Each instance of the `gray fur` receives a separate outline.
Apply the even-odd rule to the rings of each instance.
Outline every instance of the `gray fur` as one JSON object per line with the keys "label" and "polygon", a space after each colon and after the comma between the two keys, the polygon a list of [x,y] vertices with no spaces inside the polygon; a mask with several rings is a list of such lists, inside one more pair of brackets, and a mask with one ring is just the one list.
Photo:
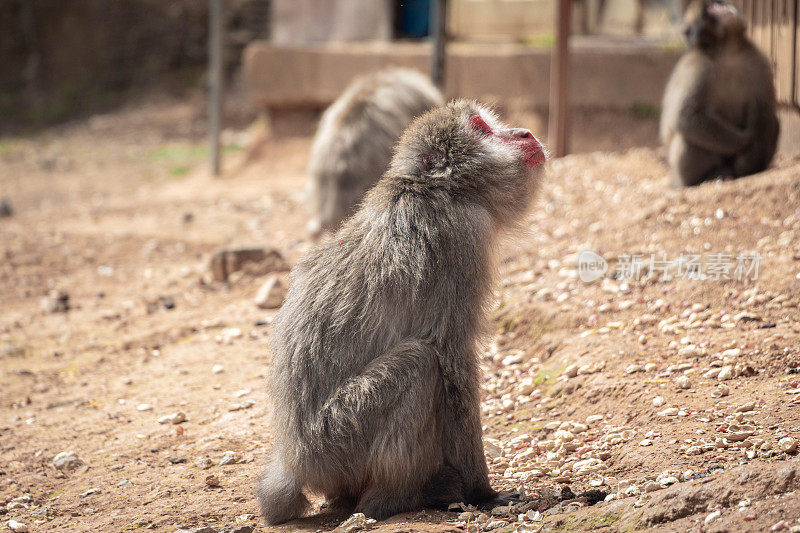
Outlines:
{"label": "gray fur", "polygon": [[308,226],[312,233],[335,230],[343,220],[353,213],[366,192],[386,170],[391,159],[393,148],[403,131],[415,117],[443,104],[443,97],[426,76],[410,69],[390,68],[356,79],[324,113],[312,146],[308,168],[312,181],[315,215]]}
{"label": "gray fur", "polygon": [[674,185],[693,185],[721,176],[739,177],[761,171],[768,166],[775,152],[779,130],[771,68],[767,59],[746,37],[744,21],[735,9],[727,3],[714,0],[696,1],[686,12],[684,31],[690,48],[679,61],[672,73],[665,90],[660,129],[662,140],[666,147]]}
{"label": "gray fur", "polygon": [[274,451],[257,489],[266,522],[278,523],[300,515],[306,504],[303,488],[325,495],[331,504],[349,506],[379,520],[399,512],[463,501],[476,504],[494,500],[499,496],[490,486],[482,443],[478,350],[494,269],[493,251],[499,236],[524,217],[540,180],[542,167],[530,168],[522,162],[520,149],[476,132],[468,123],[477,114],[498,131],[518,136],[525,130],[507,130],[489,110],[471,101],[457,101],[419,117],[402,136],[388,172],[368,194],[359,211],[344,223],[331,241],[317,246],[295,267],[286,301],[275,318],[269,387],[273,405]]}

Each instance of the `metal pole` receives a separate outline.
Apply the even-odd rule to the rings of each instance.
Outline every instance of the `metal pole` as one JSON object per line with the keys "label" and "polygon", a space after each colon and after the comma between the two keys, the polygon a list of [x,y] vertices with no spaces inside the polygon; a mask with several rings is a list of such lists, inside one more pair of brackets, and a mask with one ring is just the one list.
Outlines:
{"label": "metal pole", "polygon": [[210,10],[209,69],[209,141],[211,157],[211,169],[214,176],[219,176],[221,171],[221,157],[220,132],[222,117],[223,83],[223,34],[224,30],[223,17],[223,7],[224,0],[210,0]]}
{"label": "metal pole", "polygon": [[431,6],[431,17],[433,41],[433,51],[431,65],[431,78],[434,83],[440,90],[443,89],[445,77],[445,56],[446,40],[447,0],[433,0]]}
{"label": "metal pole", "polygon": [[557,10],[554,47],[551,54],[549,112],[548,127],[548,139],[552,155],[560,158],[568,153],[567,126],[568,119],[569,71],[569,43],[571,8],[571,0],[559,0]]}

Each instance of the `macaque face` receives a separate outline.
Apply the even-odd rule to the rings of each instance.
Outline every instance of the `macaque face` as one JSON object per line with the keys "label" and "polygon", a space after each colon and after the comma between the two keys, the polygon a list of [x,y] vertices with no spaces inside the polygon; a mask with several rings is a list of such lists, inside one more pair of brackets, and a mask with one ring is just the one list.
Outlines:
{"label": "macaque face", "polygon": [[529,130],[522,128],[505,128],[503,127],[493,128],[478,114],[471,116],[469,121],[470,125],[474,131],[485,137],[487,141],[500,143],[508,146],[517,151],[520,158],[526,166],[533,168],[544,163],[546,158],[544,153],[542,144],[537,140]]}

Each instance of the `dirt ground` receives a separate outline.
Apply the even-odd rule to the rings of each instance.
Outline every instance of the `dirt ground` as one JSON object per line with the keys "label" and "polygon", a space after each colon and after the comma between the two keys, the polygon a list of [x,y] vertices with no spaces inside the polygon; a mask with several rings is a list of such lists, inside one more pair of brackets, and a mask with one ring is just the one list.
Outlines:
{"label": "dirt ground", "polygon": [[[487,342],[483,362],[486,451],[495,487],[506,491],[524,486],[531,503],[511,510],[412,513],[366,527],[379,531],[574,530],[765,531],[800,530],[800,462],[796,456],[800,427],[800,208],[800,163],[780,158],[773,169],[746,180],[708,184],[686,192],[667,189],[665,165],[654,148],[636,148],[618,152],[593,152],[553,161],[527,234],[514,236],[503,254],[493,314],[494,335]],[[228,134],[228,176],[212,180],[203,169],[202,117],[191,106],[172,103],[129,109],[30,137],[0,139],[0,197],[9,200],[14,215],[0,219],[0,522],[21,522],[32,531],[224,530],[263,531],[252,488],[270,440],[264,379],[268,369],[271,312],[258,309],[252,300],[263,279],[246,273],[225,284],[208,282],[208,258],[217,246],[266,245],[277,247],[291,264],[309,248],[302,231],[307,217],[304,169],[310,138],[285,139],[269,144],[257,162],[241,167],[245,138]],[[579,279],[577,253],[590,248],[609,262],[605,277],[588,283]],[[279,529],[327,530],[339,526],[343,518],[321,515]],[[73,452],[81,464],[58,470],[52,459],[62,452]],[[50,291],[68,293],[68,311],[53,312]],[[597,504],[561,491],[567,485],[576,493],[596,489]],[[159,418],[178,412],[187,417],[181,424],[159,423]],[[663,260],[681,259],[670,267],[671,279],[659,274]],[[703,254],[697,276],[686,276],[696,254]],[[635,253],[645,258],[642,264],[627,261]],[[233,464],[218,466],[228,451]]]}

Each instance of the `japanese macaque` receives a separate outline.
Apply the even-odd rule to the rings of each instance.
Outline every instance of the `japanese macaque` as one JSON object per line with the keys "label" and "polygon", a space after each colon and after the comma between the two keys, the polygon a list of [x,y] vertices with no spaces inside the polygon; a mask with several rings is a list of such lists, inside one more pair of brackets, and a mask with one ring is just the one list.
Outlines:
{"label": "japanese macaque", "polygon": [[388,171],[367,194],[359,210],[343,224],[330,241],[318,245],[295,267],[285,304],[275,316],[269,389],[273,404],[274,449],[257,486],[263,516],[270,525],[302,516],[309,503],[303,490],[325,495],[331,508],[360,512],[377,519],[422,508],[445,508],[452,501],[495,506],[510,500],[491,489],[482,441],[478,348],[496,264],[494,251],[501,236],[524,220],[543,174],[544,150],[529,130],[505,127],[490,110],[476,102],[461,100],[433,110],[414,121],[401,137]]}
{"label": "japanese macaque", "polygon": [[311,176],[315,214],[307,228],[314,237],[325,231],[334,231],[342,221],[354,212],[367,190],[374,185],[386,170],[392,157],[392,150],[403,131],[414,118],[435,107],[443,105],[443,97],[425,75],[409,69],[391,68],[356,79],[323,115],[311,151],[308,171]]}
{"label": "japanese macaque", "polygon": [[684,33],[689,49],[674,68],[665,90],[660,129],[661,138],[665,145],[674,186],[689,186],[720,177],[739,177],[761,171],[768,166],[775,152],[779,131],[772,71],[767,59],[745,35],[745,22],[736,9],[725,2],[705,0],[691,4],[685,15]]}

